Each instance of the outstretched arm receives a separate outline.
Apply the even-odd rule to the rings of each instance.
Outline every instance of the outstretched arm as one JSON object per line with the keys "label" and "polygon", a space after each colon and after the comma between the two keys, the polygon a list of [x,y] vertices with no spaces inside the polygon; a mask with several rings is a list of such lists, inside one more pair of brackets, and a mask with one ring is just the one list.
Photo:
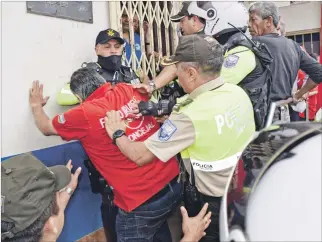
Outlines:
{"label": "outstretched arm", "polygon": [[177,75],[176,74],[177,70],[176,65],[168,65],[170,66],[166,66],[161,72],[154,80],[156,86],[156,90],[157,89],[161,88],[168,84],[174,79],[175,79]]}
{"label": "outstretched arm", "polygon": [[58,135],[55,129],[52,124],[52,122],[46,114],[43,109],[43,106],[46,105],[47,101],[48,101],[49,97],[43,97],[43,85],[38,83],[40,82],[38,81],[34,81],[29,93],[29,101],[32,111],[36,124],[37,128],[45,135],[47,136],[52,135]]}

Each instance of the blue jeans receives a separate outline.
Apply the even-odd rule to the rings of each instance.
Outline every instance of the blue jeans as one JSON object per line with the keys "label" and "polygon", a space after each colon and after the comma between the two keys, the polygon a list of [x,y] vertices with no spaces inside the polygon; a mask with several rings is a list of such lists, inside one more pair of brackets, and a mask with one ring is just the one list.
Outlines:
{"label": "blue jeans", "polygon": [[173,182],[168,184],[163,190],[143,204],[130,212],[119,209],[116,219],[116,224],[117,242],[123,242],[171,242],[172,240],[170,231],[167,223],[167,219],[180,203],[182,199],[183,186],[181,181],[179,182]]}

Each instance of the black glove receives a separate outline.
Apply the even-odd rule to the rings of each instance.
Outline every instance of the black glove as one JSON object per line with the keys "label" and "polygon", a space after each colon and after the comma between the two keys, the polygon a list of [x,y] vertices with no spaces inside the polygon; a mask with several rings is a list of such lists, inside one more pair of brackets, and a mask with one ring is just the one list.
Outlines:
{"label": "black glove", "polygon": [[157,104],[151,101],[146,102],[142,101],[138,104],[139,112],[144,116],[157,116],[158,114],[158,109]]}
{"label": "black glove", "polygon": [[161,117],[170,114],[174,105],[175,105],[175,100],[173,101],[166,100],[162,100],[157,103],[155,103],[151,101],[146,102],[142,101],[138,104],[139,112],[144,116],[148,116]]}

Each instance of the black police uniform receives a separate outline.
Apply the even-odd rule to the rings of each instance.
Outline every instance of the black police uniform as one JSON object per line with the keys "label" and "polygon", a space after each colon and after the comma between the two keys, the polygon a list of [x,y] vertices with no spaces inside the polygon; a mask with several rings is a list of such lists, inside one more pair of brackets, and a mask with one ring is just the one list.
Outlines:
{"label": "black police uniform", "polygon": [[137,84],[141,83],[139,78],[136,74],[130,67],[124,66],[122,65],[119,70],[113,71],[107,70],[101,67],[97,62],[93,62],[87,63],[84,62],[82,66],[83,67],[92,68],[96,70],[106,81],[107,82],[111,82],[113,86],[114,85],[118,83],[122,83],[123,82],[131,84]]}

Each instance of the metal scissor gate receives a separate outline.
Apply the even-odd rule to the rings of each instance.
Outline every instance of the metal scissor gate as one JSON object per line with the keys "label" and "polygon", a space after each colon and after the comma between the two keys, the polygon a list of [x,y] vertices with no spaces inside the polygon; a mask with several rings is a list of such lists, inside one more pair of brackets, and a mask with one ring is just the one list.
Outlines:
{"label": "metal scissor gate", "polygon": [[[134,1],[111,1],[109,3],[110,27],[117,30],[122,34],[122,15],[127,15],[129,22],[129,33],[131,48],[131,56],[129,60],[125,60],[126,64],[131,66],[135,71],[140,68],[146,73],[153,77],[155,77],[158,70],[159,64],[162,57],[173,54],[178,41],[177,28],[177,24],[170,22],[170,16],[175,15],[179,10],[181,6],[181,1]],[[141,41],[140,45],[142,53],[140,59],[136,55],[135,49],[134,30],[132,24],[135,18],[139,20],[139,33]],[[147,34],[150,36],[148,46],[145,42],[144,31],[144,22],[146,22],[148,27]],[[158,54],[150,54],[155,52]]]}

